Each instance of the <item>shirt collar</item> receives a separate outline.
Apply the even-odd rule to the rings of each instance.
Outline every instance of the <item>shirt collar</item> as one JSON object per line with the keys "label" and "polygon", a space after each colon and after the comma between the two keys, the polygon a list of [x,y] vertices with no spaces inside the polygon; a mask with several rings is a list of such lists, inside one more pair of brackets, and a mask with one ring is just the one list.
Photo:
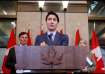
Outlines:
{"label": "shirt collar", "polygon": [[49,36],[52,32],[53,36],[55,36],[56,32],[55,30],[54,32],[48,31],[47,33]]}
{"label": "shirt collar", "polygon": [[52,33],[53,34],[52,39],[53,40],[54,40],[56,32],[57,31],[52,32],[48,31],[47,34],[48,35],[50,35]]}
{"label": "shirt collar", "polygon": [[25,45],[19,44],[19,46],[27,46],[27,44]]}

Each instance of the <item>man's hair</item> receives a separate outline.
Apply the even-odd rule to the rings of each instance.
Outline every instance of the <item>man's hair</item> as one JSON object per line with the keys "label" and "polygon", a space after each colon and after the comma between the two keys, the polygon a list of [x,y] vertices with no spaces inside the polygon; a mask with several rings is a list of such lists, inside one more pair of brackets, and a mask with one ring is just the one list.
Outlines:
{"label": "man's hair", "polygon": [[25,33],[28,37],[28,33],[26,32],[20,32],[19,35],[19,39],[21,35],[25,35]]}
{"label": "man's hair", "polygon": [[49,15],[55,15],[57,19],[58,23],[59,22],[59,18],[57,14],[55,12],[51,11],[47,13],[49,14],[46,15],[46,22]]}

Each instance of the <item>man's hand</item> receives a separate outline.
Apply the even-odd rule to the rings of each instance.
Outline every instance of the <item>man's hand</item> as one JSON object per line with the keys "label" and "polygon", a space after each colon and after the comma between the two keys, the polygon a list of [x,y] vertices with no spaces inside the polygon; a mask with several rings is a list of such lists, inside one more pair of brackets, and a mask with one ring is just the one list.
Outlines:
{"label": "man's hand", "polygon": [[9,49],[7,49],[5,53],[5,54],[7,57],[9,53]]}
{"label": "man's hand", "polygon": [[88,72],[87,65],[83,70],[82,68],[82,72]]}
{"label": "man's hand", "polygon": [[44,40],[40,45],[42,47],[48,46],[47,45]]}

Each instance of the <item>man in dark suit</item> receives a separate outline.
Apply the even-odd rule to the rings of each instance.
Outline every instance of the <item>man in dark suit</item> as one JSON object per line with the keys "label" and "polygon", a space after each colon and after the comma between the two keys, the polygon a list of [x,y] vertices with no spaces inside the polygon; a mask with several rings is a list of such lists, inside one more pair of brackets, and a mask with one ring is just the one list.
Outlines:
{"label": "man in dark suit", "polygon": [[[16,74],[15,63],[16,65],[16,58],[15,47],[13,47],[9,49],[8,57],[7,60],[6,67],[10,69],[11,70],[11,74]],[[19,35],[19,39],[20,43],[19,46],[27,46],[28,36],[29,35],[25,32],[21,32]]]}
{"label": "man in dark suit", "polygon": [[48,31],[44,34],[42,35],[38,35],[35,40],[35,45],[60,45],[67,46],[69,43],[69,39],[67,35],[59,33],[58,31],[57,33],[57,26],[59,22],[59,18],[57,14],[51,11],[50,13],[49,11],[46,17],[46,22]]}

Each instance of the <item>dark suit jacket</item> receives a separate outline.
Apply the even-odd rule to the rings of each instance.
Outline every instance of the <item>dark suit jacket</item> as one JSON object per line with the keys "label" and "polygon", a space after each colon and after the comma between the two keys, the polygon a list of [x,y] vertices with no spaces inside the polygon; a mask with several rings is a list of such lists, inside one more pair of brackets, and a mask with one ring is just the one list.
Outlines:
{"label": "dark suit jacket", "polygon": [[48,37],[47,33],[46,33],[43,35],[38,35],[35,40],[35,45],[39,45],[44,41],[49,45],[59,45],[57,46],[61,45],[64,46],[68,46],[69,42],[69,39],[67,35],[59,33],[60,32],[56,32],[56,34],[54,40],[55,41],[51,41]]}
{"label": "dark suit jacket", "polygon": [[8,68],[11,70],[11,74],[16,74],[15,63],[16,65],[16,59],[15,48],[13,48],[15,47],[11,48],[7,57],[6,66]]}

